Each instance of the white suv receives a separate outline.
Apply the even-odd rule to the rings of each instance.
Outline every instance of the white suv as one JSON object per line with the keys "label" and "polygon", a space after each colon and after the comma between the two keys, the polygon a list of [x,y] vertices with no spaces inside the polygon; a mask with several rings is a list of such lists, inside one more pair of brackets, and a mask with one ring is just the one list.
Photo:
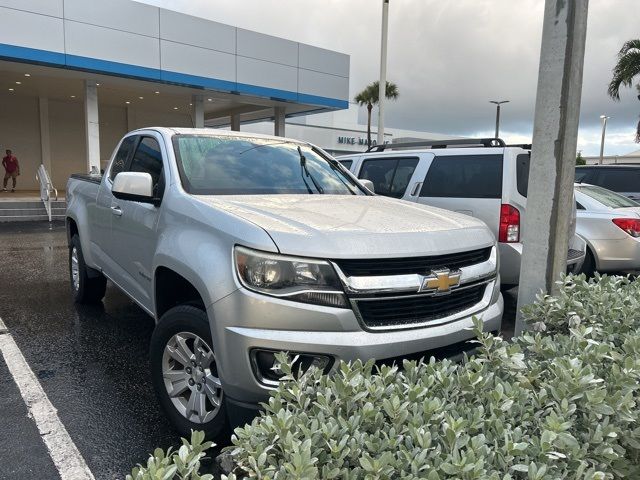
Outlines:
{"label": "white suv", "polygon": [[[489,226],[499,243],[501,283],[507,287],[517,285],[519,280],[524,218],[526,203],[530,158],[530,145],[507,146],[502,139],[469,139],[388,144],[372,147],[365,153],[342,156],[336,158],[357,177],[371,181],[377,194],[443,208],[479,218]],[[585,254],[585,241],[574,234],[568,253],[568,271],[577,271],[582,264]],[[571,228],[575,234],[575,216],[574,212]]]}

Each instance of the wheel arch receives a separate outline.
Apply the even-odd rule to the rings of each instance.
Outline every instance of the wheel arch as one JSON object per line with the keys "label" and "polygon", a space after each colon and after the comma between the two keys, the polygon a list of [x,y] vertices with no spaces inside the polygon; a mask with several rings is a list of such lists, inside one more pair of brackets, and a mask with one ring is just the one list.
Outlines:
{"label": "wheel arch", "polygon": [[159,321],[162,316],[170,309],[178,305],[189,304],[200,307],[205,310],[210,302],[207,295],[202,293],[204,289],[200,288],[186,277],[191,275],[185,275],[172,268],[162,265],[156,267],[154,274],[154,298],[156,321]]}

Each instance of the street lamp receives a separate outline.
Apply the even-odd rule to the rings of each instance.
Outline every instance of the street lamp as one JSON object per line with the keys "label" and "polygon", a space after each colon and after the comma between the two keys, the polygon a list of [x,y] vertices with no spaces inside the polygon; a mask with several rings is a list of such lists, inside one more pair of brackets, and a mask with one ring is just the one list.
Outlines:
{"label": "street lamp", "polygon": [[601,142],[600,151],[599,164],[603,164],[605,136],[607,121],[610,117],[605,115],[601,115],[600,118],[602,122],[602,129]]}
{"label": "street lamp", "polygon": [[499,138],[499,132],[500,112],[500,105],[505,103],[509,103],[509,100],[495,101],[497,100],[490,100],[489,102],[496,105],[497,106],[496,115],[496,117],[495,138]]}

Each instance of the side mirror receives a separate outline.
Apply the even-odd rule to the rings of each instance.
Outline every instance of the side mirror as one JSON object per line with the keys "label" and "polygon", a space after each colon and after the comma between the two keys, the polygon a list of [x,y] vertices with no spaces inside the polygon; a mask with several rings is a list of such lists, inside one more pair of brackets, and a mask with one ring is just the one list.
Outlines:
{"label": "side mirror", "polygon": [[122,172],[117,174],[113,182],[112,191],[113,195],[118,199],[149,203],[155,203],[156,200],[153,196],[153,187],[152,178],[149,173],[139,172]]}
{"label": "side mirror", "polygon": [[372,181],[367,179],[359,179],[360,183],[369,190],[373,193],[375,193],[375,190],[374,185]]}

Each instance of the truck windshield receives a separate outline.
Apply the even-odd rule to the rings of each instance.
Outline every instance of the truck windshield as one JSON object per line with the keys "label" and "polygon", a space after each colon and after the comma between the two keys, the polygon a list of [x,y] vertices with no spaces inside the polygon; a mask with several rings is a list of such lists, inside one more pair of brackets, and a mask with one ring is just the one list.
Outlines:
{"label": "truck windshield", "polygon": [[273,139],[245,137],[233,137],[221,135],[180,135],[173,136],[174,149],[183,187],[189,193],[199,195],[268,194],[318,194],[365,195],[364,191],[356,184],[337,161],[325,157],[307,145]]}

